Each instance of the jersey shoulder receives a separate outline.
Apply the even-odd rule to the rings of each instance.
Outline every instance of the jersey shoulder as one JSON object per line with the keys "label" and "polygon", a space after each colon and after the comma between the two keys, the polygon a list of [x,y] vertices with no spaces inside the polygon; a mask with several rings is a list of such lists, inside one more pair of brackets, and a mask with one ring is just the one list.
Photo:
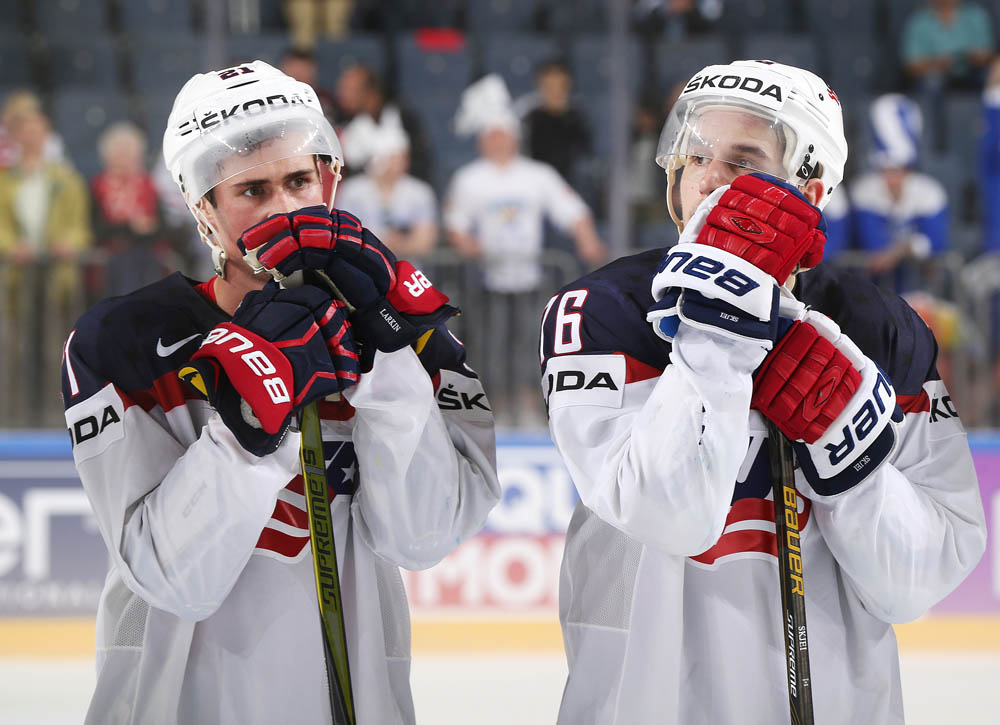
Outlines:
{"label": "jersey shoulder", "polygon": [[110,382],[126,393],[149,390],[159,378],[176,370],[182,362],[188,360],[205,332],[227,318],[224,312],[203,298],[194,288],[195,283],[178,272],[159,281],[128,294],[103,300],[81,316],[68,337],[63,362],[63,392],[66,405],[101,389]]}
{"label": "jersey shoulder", "polygon": [[567,354],[623,353],[639,362],[662,370],[667,365],[670,345],[656,336],[646,318],[647,310],[654,302],[651,291],[651,281],[664,250],[656,249],[620,258],[562,288],[548,303],[542,319],[542,366],[552,357]]}
{"label": "jersey shoulder", "polygon": [[888,374],[900,395],[918,395],[925,381],[938,379],[936,368],[937,344],[930,329],[919,316],[901,297],[887,293],[863,277],[822,264],[800,275],[796,283],[796,293],[801,301],[831,318],[840,326],[841,330]]}

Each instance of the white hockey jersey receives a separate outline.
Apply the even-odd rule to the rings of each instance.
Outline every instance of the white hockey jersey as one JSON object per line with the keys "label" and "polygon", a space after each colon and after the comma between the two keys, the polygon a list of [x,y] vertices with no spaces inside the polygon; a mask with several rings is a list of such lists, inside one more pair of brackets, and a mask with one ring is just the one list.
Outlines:
{"label": "white hockey jersey", "polygon": [[[789,722],[770,466],[764,419],[749,407],[753,372],[764,357],[763,349],[682,325],[672,347],[655,336],[644,315],[653,302],[649,284],[663,250],[655,250],[619,260],[563,289],[547,306],[542,324],[542,380],[553,438],[582,497],[568,529],[560,586],[560,614],[569,668],[559,719],[561,725],[672,725],[773,724]],[[984,513],[965,431],[935,370],[936,345],[928,329],[905,303],[856,278],[839,275],[821,267],[798,276],[798,298],[831,317],[890,376],[905,414],[894,454],[867,481],[835,497],[818,497],[798,471],[807,619],[816,725],[896,725],[904,721],[893,623],[915,619],[952,590],[977,563],[986,546]]]}
{"label": "white hockey jersey", "polygon": [[[212,408],[177,378],[176,370],[189,359],[205,332],[228,317],[194,289],[193,282],[177,274],[127,296],[104,301],[82,317],[67,341],[62,377],[67,422],[74,445],[74,458],[113,562],[100,602],[97,627],[98,679],[86,722],[95,725],[330,723],[331,717],[298,451],[299,434],[290,432],[275,453],[260,459],[243,450]],[[411,349],[376,355],[373,367],[339,404],[320,404],[356,714],[360,723],[414,723],[409,685],[409,618],[398,567],[430,567],[481,527],[499,496],[492,416],[476,375],[464,364],[464,347],[442,327],[418,355]],[[438,407],[436,391],[457,391]],[[453,405],[461,392],[470,405]]]}

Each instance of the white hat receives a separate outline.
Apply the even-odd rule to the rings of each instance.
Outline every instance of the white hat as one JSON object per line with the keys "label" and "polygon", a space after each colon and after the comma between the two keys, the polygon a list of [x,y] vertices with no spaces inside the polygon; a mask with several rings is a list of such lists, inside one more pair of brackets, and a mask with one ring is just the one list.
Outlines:
{"label": "white hat", "polygon": [[520,135],[520,121],[513,108],[513,103],[503,78],[497,74],[490,74],[469,86],[462,94],[460,106],[454,120],[455,130],[459,135],[468,135],[477,134],[496,128],[504,129],[516,135]]}

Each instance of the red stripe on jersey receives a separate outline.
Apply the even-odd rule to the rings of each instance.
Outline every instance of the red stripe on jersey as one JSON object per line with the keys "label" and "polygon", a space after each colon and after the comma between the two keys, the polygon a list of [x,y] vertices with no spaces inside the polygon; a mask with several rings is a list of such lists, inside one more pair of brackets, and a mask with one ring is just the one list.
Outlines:
{"label": "red stripe on jersey", "polygon": [[304,529],[308,529],[308,515],[306,511],[280,499],[276,503],[272,518],[295,527]]}
{"label": "red stripe on jersey", "polygon": [[[305,496],[304,485],[304,481],[301,474],[294,477],[285,488],[287,491]],[[336,494],[332,488],[328,486],[328,494],[331,500],[334,498]],[[306,526],[307,524],[302,525]]]}
{"label": "red stripe on jersey", "polygon": [[649,365],[623,352],[614,353],[621,355],[626,359],[626,384],[645,380],[658,377],[662,374],[663,370],[659,368]]}
{"label": "red stripe on jersey", "polygon": [[189,400],[202,398],[191,386],[180,380],[176,371],[171,371],[156,379],[149,389],[122,394],[123,400],[130,398],[147,412],[158,406],[166,412],[174,408],[185,404]]}
{"label": "red stripe on jersey", "polygon": [[321,420],[331,420],[344,421],[349,420],[355,416],[355,409],[343,396],[339,401],[331,402],[324,400],[318,401],[318,407]]}
{"label": "red stripe on jersey", "polygon": [[767,553],[777,558],[777,538],[775,533],[758,529],[742,530],[724,534],[715,545],[703,554],[690,558],[700,563],[711,565],[721,558],[735,553],[752,552]]}
{"label": "red stripe on jersey", "polygon": [[[726,556],[739,553],[750,552],[769,553],[777,558],[777,538],[775,532],[761,528],[751,528],[724,533],[712,547],[698,556],[690,557],[694,561],[709,565]],[[759,521],[774,525],[774,501],[758,498],[743,498],[734,502],[727,517],[725,525],[748,521]],[[803,502],[802,511],[798,516],[799,531],[804,531],[809,519],[811,510],[811,502],[800,494],[800,498]]]}
{"label": "red stripe on jersey", "polygon": [[926,391],[922,389],[919,395],[901,395],[897,396],[897,401],[904,413],[909,413],[930,412],[930,401]]}
{"label": "red stripe on jersey", "polygon": [[300,537],[291,535],[266,527],[262,531],[255,548],[272,551],[290,558],[296,557],[309,543],[308,533]]}

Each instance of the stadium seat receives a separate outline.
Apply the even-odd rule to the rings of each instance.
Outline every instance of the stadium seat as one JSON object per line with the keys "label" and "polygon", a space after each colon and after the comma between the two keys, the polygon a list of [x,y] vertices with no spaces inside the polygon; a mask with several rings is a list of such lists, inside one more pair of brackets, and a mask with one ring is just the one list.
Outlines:
{"label": "stadium seat", "polygon": [[[81,173],[88,178],[101,169],[97,150],[97,143],[100,135],[111,123],[132,118],[130,106],[126,96],[120,92],[93,88],[84,89],[74,88],[55,92],[52,101],[52,122],[65,144],[67,156]],[[157,149],[160,145],[152,141],[150,149]]]}
{"label": "stadium seat", "polygon": [[571,2],[564,0],[539,0],[539,20],[546,29],[559,36],[572,36],[582,33],[608,32],[609,23],[607,8],[607,0],[575,0]]}
{"label": "stadium seat", "polygon": [[130,43],[130,64],[134,89],[142,95],[151,92],[162,93],[173,97],[185,82],[194,74],[205,70],[202,66],[203,40],[192,32],[178,32],[134,35]]}
{"label": "stadium seat", "polygon": [[612,143],[611,132],[611,106],[609,94],[592,94],[586,96],[586,103],[574,103],[584,116],[589,127],[593,152],[594,156],[609,157]]}
{"label": "stadium seat", "polygon": [[[571,42],[570,57],[570,67],[573,74],[575,90],[583,94],[609,91],[611,82],[610,77],[610,42],[606,36],[591,36],[579,36]],[[641,54],[638,42],[630,36],[626,44],[626,57],[628,82],[633,91],[638,88],[641,75],[640,70]]]}
{"label": "stadium seat", "polygon": [[824,70],[820,62],[820,57],[814,38],[801,34],[761,33],[743,37],[741,56],[749,59],[766,60],[792,65],[810,70],[820,75],[824,75]]}
{"label": "stadium seat", "polygon": [[824,45],[828,50],[826,54],[830,61],[827,65],[825,79],[845,104],[851,103],[862,97],[887,91],[895,84],[895,70],[887,71],[895,66],[890,57],[894,51],[881,44],[876,44],[866,37],[854,37],[850,35],[825,38]]}
{"label": "stadium seat", "polygon": [[834,38],[839,42],[840,40],[860,38],[871,44],[874,37],[876,6],[869,0],[838,0],[834,2],[827,0],[805,0],[803,4],[806,26],[809,32],[818,38]]}
{"label": "stadium seat", "polygon": [[651,249],[672,246],[676,244],[679,236],[677,228],[674,222],[670,219],[660,222],[652,222],[639,226],[636,235],[637,247],[641,249]]}
{"label": "stadium seat", "polygon": [[466,11],[466,25],[469,32],[487,35],[505,31],[533,31],[536,25],[536,0],[468,0]]}
{"label": "stadium seat", "polygon": [[316,50],[319,84],[330,87],[334,85],[343,70],[352,65],[360,63],[371,68],[384,78],[386,67],[386,49],[382,39],[374,35],[356,34],[341,40],[322,39],[317,43]]}
{"label": "stadium seat", "polygon": [[120,17],[122,28],[127,31],[143,32],[158,29],[172,31],[192,29],[192,0],[126,0],[119,3]]}
{"label": "stadium seat", "polygon": [[79,38],[93,32],[103,32],[109,29],[107,8],[108,3],[103,0],[37,0],[29,5],[33,13],[34,27],[43,33],[62,30],[76,33]]}
{"label": "stadium seat", "polygon": [[[427,138],[433,163],[431,183],[439,193],[443,193],[452,174],[457,167],[476,157],[476,139],[472,136],[459,136],[454,131],[454,118],[459,105],[459,96],[450,91],[431,91],[417,96],[409,94],[404,87],[402,101],[418,116]],[[407,98],[414,100],[407,104]]]}
{"label": "stadium seat", "polygon": [[677,83],[690,78],[703,67],[714,64],[725,64],[735,59],[724,39],[720,37],[707,37],[699,39],[692,39],[676,42],[662,42],[655,48],[655,60],[661,88],[665,94]]}
{"label": "stadium seat", "polygon": [[47,39],[42,46],[42,57],[47,79],[56,87],[79,86],[99,86],[105,88],[113,88],[119,85],[119,66],[113,38],[109,33],[95,33],[84,38],[70,39]]}
{"label": "stadium seat", "polygon": [[791,4],[786,0],[724,0],[724,10],[718,24],[719,29],[725,33],[742,37],[747,35],[747,31],[780,32],[788,32],[794,30],[794,15]]}
{"label": "stadium seat", "polygon": [[952,93],[945,98],[946,153],[956,161],[965,174],[974,179],[979,174],[979,147],[983,117],[982,101],[979,95],[974,93]]}
{"label": "stadium seat", "polygon": [[162,149],[163,136],[166,129],[168,119],[174,100],[174,93],[153,93],[139,97],[137,107],[143,128],[148,138],[150,151],[155,154],[160,153]]}
{"label": "stadium seat", "polygon": [[227,40],[227,55],[233,65],[257,60],[261,60],[277,67],[280,63],[282,55],[289,46],[289,41],[287,33],[265,33],[261,34],[234,34],[229,36]]}
{"label": "stadium seat", "polygon": [[455,101],[457,103],[459,93],[467,86],[471,79],[472,66],[468,46],[464,44],[456,45],[451,49],[432,50],[419,43],[415,36],[406,36],[396,42],[398,81],[401,92],[412,97],[420,97],[423,93],[431,91],[450,91],[456,94]]}
{"label": "stadium seat", "polygon": [[512,95],[516,98],[535,89],[535,71],[541,63],[557,57],[560,52],[559,44],[550,36],[504,33],[484,36],[483,54],[484,72],[489,73],[498,73],[504,78]]}
{"label": "stadium seat", "polygon": [[10,32],[5,29],[0,34],[0,66],[3,70],[0,76],[0,81],[6,86],[21,86],[30,84],[32,80],[32,73],[31,58],[28,45],[21,36]]}

